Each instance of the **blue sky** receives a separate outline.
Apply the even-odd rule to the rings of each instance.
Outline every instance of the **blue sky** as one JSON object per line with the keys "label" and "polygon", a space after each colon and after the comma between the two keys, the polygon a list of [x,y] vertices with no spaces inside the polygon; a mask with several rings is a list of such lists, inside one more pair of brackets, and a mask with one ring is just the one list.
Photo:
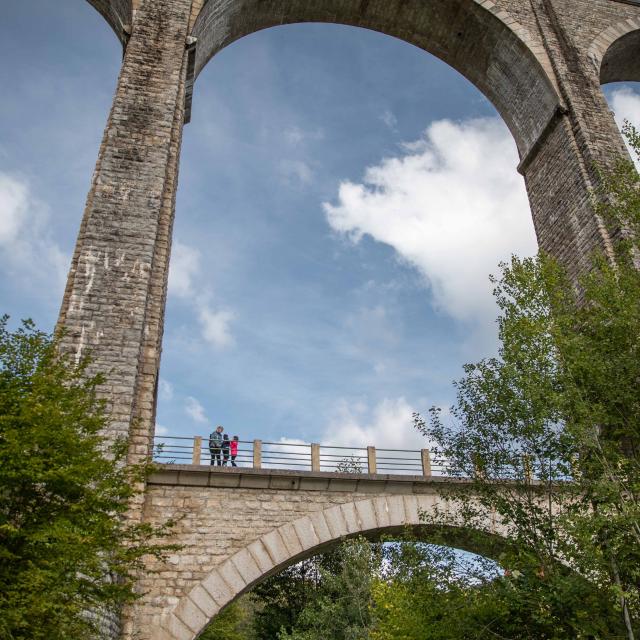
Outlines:
{"label": "blue sky", "polygon": [[[534,253],[535,241],[514,143],[490,103],[464,78],[430,55],[401,41],[361,29],[316,24],[280,27],[260,32],[232,44],[211,61],[196,82],[192,120],[184,134],[158,409],[160,431],[173,434],[203,434],[218,422],[244,439],[323,441],[348,445],[421,446],[411,426],[411,412],[452,402],[451,381],[460,376],[462,363],[490,354],[495,348],[494,310],[487,277],[509,253]],[[85,199],[122,57],[119,43],[102,18],[83,0],[4,0],[0,26],[0,218],[1,308],[15,319],[32,316],[42,328],[53,328]],[[616,116],[640,122],[640,88],[631,84],[606,89]]]}

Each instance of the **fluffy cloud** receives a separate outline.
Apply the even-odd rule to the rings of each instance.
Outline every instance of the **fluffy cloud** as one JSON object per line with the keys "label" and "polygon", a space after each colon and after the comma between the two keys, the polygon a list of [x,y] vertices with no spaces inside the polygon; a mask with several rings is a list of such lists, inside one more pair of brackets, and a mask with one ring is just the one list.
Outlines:
{"label": "fluffy cloud", "polygon": [[209,344],[217,348],[225,348],[235,344],[231,331],[231,324],[234,317],[233,311],[214,309],[209,302],[212,297],[212,291],[207,286],[199,288],[193,284],[201,276],[200,265],[201,255],[198,249],[185,244],[177,240],[173,246],[170,265],[169,282],[169,293],[176,296],[191,306],[200,327],[202,338]]}
{"label": "fluffy cloud", "polygon": [[347,181],[340,184],[337,204],[324,203],[325,214],[332,228],[357,242],[366,234],[394,248],[401,258],[419,270],[431,290],[434,306],[457,319],[466,321],[476,319],[483,323],[496,316],[488,275],[496,270],[498,262],[514,253],[528,256],[536,251],[536,243],[524,183],[516,171],[518,157],[514,142],[501,120],[488,118],[457,123],[446,120],[435,122],[428,127],[422,139],[405,145],[404,152],[397,157],[384,159],[379,165],[367,168],[362,182],[358,184]]}
{"label": "fluffy cloud", "polygon": [[8,175],[0,173],[0,246],[7,246],[15,240],[28,215],[29,203],[29,192],[26,184]]}
{"label": "fluffy cloud", "polygon": [[424,438],[414,429],[412,417],[415,410],[403,397],[395,399],[384,399],[372,408],[364,403],[349,403],[342,401],[337,404],[322,439],[323,444],[348,447],[362,447],[370,445],[383,449],[387,448],[392,449],[396,448],[419,449],[425,446]]}
{"label": "fluffy cloud", "polygon": [[0,252],[4,274],[11,273],[13,277],[22,278],[28,281],[32,290],[35,282],[57,295],[64,283],[69,264],[69,258],[51,237],[50,215],[48,209],[33,193],[27,181],[4,172],[0,172]]}
{"label": "fluffy cloud", "polygon": [[164,379],[160,379],[159,382],[158,389],[159,395],[161,399],[169,401],[173,398],[173,385]]}
{"label": "fluffy cloud", "polygon": [[[640,94],[628,87],[624,87],[611,93],[611,106],[615,115],[616,121],[621,129],[626,119],[637,128],[640,128]],[[640,170],[640,158],[633,156],[637,166]]]}
{"label": "fluffy cloud", "polygon": [[234,339],[231,332],[230,325],[235,315],[231,312],[226,310],[212,311],[208,306],[204,305],[200,307],[198,316],[203,338],[210,344],[217,348],[225,348],[234,344]]}
{"label": "fluffy cloud", "polygon": [[186,399],[185,407],[185,411],[195,422],[200,423],[206,423],[207,420],[204,408],[197,399],[189,395]]}
{"label": "fluffy cloud", "polygon": [[192,296],[194,292],[193,281],[200,269],[200,252],[196,249],[177,241],[173,244],[170,264],[169,281],[169,290],[170,294],[185,298]]}

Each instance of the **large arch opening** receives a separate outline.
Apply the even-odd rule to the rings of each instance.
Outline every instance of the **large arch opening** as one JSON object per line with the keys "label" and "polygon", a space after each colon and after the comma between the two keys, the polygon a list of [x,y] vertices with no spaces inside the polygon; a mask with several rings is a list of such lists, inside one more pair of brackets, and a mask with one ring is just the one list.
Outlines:
{"label": "large arch opening", "polygon": [[[283,437],[324,444],[420,449],[424,445],[412,427],[411,410],[427,410],[419,401],[449,404],[448,381],[458,376],[461,362],[484,355],[492,343],[494,312],[488,276],[514,250],[524,255],[535,251],[535,238],[524,183],[517,171],[518,155],[511,135],[493,107],[469,81],[439,59],[404,41],[367,29],[330,24],[294,24],[262,30],[225,47],[201,73],[191,124],[185,128],[158,409],[158,435],[203,436],[206,440],[213,422],[243,440],[279,441]],[[339,191],[347,183],[380,205],[361,227]],[[367,172],[390,177],[386,186],[366,183]],[[389,440],[390,422],[404,431]],[[426,224],[419,219],[431,209],[438,213]],[[325,202],[336,215],[329,222]]]}
{"label": "large arch opening", "polygon": [[307,22],[324,22],[363,27],[399,38],[436,56],[458,71],[476,86],[493,103],[511,131],[522,157],[526,155],[557,110],[559,99],[544,68],[549,63],[544,54],[534,54],[527,31],[512,18],[492,5],[481,4],[474,0],[457,0],[445,3],[425,4],[415,0],[408,2],[398,0],[392,3],[351,1],[346,3],[333,0],[311,3],[287,0],[266,4],[252,0],[245,0],[222,12],[214,2],[205,4],[194,25],[193,34],[198,40],[195,61],[196,77],[211,58],[227,45],[244,36],[276,25]]}

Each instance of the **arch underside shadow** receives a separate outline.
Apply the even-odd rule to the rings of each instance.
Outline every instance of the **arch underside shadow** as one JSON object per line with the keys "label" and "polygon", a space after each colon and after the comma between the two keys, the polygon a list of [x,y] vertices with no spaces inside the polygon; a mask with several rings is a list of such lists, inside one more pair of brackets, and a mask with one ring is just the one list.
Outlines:
{"label": "arch underside shadow", "polygon": [[[490,514],[473,533],[465,527],[455,512],[450,512],[452,504],[439,494],[422,495],[396,495],[359,500],[329,507],[299,518],[270,531],[251,542],[213,569],[181,599],[171,611],[167,611],[158,622],[151,636],[156,640],[193,640],[199,636],[214,616],[230,603],[268,577],[280,572],[290,565],[321,552],[347,538],[361,535],[370,538],[377,538],[385,534],[396,534],[410,528],[419,533],[421,539],[455,547],[495,558],[509,543],[506,531]],[[435,529],[421,523],[421,512],[432,513],[447,513],[449,525]]]}
{"label": "arch underside shadow", "polygon": [[210,0],[204,6],[194,25],[193,34],[197,39],[195,70],[196,76],[217,52],[242,37],[272,26],[304,22],[333,23],[366,28],[399,38],[436,56],[458,71],[476,86],[494,105],[511,131],[522,157],[533,146],[559,105],[559,98],[543,66],[546,58],[538,59],[526,42],[529,38],[525,30],[512,20],[509,26],[493,12],[475,0],[443,0],[426,3],[420,0],[275,0],[268,2],[260,0],[238,0],[217,3]]}
{"label": "arch underside shadow", "polygon": [[625,82],[640,81],[640,29],[630,32],[613,42],[603,57],[600,72],[600,78],[601,84],[613,82]]}
{"label": "arch underside shadow", "polygon": [[126,27],[130,28],[132,21],[132,0],[87,0],[104,18],[111,27],[124,46],[127,36],[126,31]]}

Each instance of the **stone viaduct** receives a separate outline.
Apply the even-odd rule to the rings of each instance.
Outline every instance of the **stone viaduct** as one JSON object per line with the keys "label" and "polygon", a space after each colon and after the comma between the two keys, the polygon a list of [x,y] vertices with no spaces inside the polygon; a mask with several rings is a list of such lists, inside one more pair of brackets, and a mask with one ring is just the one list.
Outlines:
{"label": "stone viaduct", "polygon": [[[610,250],[610,238],[591,206],[590,190],[597,182],[596,166],[609,166],[625,148],[600,88],[606,82],[640,80],[640,0],[88,0],[105,18],[123,44],[125,56],[90,189],[60,313],[59,326],[66,328],[63,347],[80,358],[89,348],[106,381],[102,389],[113,415],[112,433],[129,437],[131,461],[148,456],[152,445],[169,260],[182,130],[189,120],[195,78],[218,51],[243,36],[276,25],[305,22],[339,23],[367,28],[398,37],[439,57],[471,81],[496,106],[516,141],[540,247],[561,259],[575,275],[585,268],[593,249]],[[151,520],[183,514],[174,536],[183,549],[139,585],[147,594],[124,618],[121,638],[145,640],[191,640],[221,607],[262,577],[344,535],[389,529],[416,522],[418,509],[431,509],[442,500],[440,481],[369,476],[356,480],[318,474],[279,474],[247,470],[225,473],[199,468],[163,467],[149,482],[144,496],[133,508],[132,517]]]}

